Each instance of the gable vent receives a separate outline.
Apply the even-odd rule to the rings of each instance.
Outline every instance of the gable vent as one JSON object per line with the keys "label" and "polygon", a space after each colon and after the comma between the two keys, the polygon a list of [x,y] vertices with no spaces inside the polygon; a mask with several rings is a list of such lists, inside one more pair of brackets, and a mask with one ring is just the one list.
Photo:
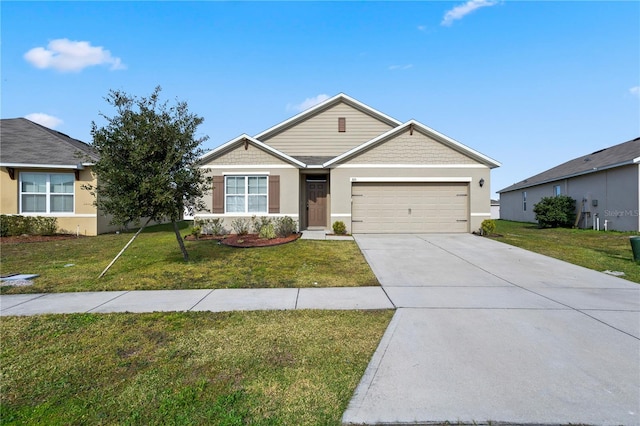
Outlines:
{"label": "gable vent", "polygon": [[339,117],[338,120],[338,132],[346,132],[346,118],[344,117]]}

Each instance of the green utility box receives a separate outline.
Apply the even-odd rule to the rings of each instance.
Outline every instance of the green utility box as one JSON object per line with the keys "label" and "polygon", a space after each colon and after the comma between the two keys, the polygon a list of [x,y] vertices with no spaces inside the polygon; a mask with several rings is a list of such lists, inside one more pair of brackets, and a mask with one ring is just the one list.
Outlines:
{"label": "green utility box", "polygon": [[633,258],[636,263],[640,263],[640,236],[635,236],[630,238],[630,242],[632,249],[633,254]]}

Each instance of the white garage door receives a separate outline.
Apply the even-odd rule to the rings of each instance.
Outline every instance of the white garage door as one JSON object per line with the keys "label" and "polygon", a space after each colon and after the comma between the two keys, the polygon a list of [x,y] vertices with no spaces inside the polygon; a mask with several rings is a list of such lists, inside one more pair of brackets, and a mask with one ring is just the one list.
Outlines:
{"label": "white garage door", "polygon": [[352,187],[352,233],[403,233],[468,232],[468,183],[415,183],[393,182],[385,183],[375,182],[353,182]]}

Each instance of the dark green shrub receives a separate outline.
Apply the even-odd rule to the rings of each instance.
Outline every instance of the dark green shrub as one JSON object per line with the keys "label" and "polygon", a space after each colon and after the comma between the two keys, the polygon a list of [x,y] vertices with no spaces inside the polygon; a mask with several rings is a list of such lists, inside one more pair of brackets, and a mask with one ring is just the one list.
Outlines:
{"label": "dark green shrub", "polygon": [[295,220],[287,216],[282,217],[275,218],[274,224],[275,232],[277,236],[282,238],[290,235],[297,232],[297,224]]}
{"label": "dark green shrub", "polygon": [[332,226],[335,235],[342,235],[346,234],[346,226],[344,222],[342,221],[335,221]]}
{"label": "dark green shrub", "polygon": [[29,216],[11,215],[2,215],[0,219],[0,235],[3,236],[30,235],[53,235],[57,233],[57,219],[53,217]]}
{"label": "dark green shrub", "polygon": [[558,227],[569,227],[573,226],[576,217],[575,210],[576,201],[571,197],[564,195],[549,197],[543,197],[540,202],[534,205],[533,211],[535,214],[536,220],[540,228],[549,227],[553,228]]}
{"label": "dark green shrub", "polygon": [[496,224],[494,220],[490,219],[485,219],[481,224],[482,235],[490,235],[494,233],[496,229]]}

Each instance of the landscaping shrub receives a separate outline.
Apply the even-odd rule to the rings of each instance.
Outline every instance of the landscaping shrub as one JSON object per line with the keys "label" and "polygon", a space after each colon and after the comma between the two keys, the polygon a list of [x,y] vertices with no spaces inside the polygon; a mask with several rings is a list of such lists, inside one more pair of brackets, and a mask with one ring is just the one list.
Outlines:
{"label": "landscaping shrub", "polygon": [[346,234],[346,226],[344,222],[342,221],[335,221],[332,226],[334,233],[338,235],[342,235]]}
{"label": "landscaping shrub", "polygon": [[482,235],[490,235],[494,233],[496,229],[496,224],[494,220],[490,219],[486,219],[481,223],[481,227]]}
{"label": "landscaping shrub", "polygon": [[33,235],[41,235],[46,236],[56,234],[58,227],[56,217],[27,216],[11,215],[1,215],[0,220],[0,236]]}
{"label": "landscaping shrub", "polygon": [[296,232],[297,230],[297,224],[295,220],[287,216],[283,216],[285,217],[280,217],[275,219],[274,224],[275,232],[278,237],[286,237]]}
{"label": "landscaping shrub", "polygon": [[275,229],[273,223],[268,223],[260,228],[259,235],[260,238],[265,239],[272,239],[276,238],[276,234]]}
{"label": "landscaping shrub", "polygon": [[217,236],[224,235],[226,232],[223,225],[223,218],[218,218],[208,219],[196,218],[194,221],[194,227],[201,227],[201,233],[207,235],[215,235]]}
{"label": "landscaping shrub", "polygon": [[273,220],[269,217],[264,216],[260,217],[253,216],[251,219],[253,229],[255,234],[260,234],[263,227],[267,226],[273,223]]}
{"label": "landscaping shrub", "polygon": [[564,195],[549,197],[543,197],[540,202],[534,205],[533,211],[540,228],[549,227],[553,228],[558,227],[569,227],[573,226],[576,217],[575,210],[576,201],[571,197]]}
{"label": "landscaping shrub", "polygon": [[250,225],[250,221],[248,218],[240,217],[242,218],[238,218],[234,219],[231,223],[231,226],[234,231],[237,235],[247,235],[249,232]]}

